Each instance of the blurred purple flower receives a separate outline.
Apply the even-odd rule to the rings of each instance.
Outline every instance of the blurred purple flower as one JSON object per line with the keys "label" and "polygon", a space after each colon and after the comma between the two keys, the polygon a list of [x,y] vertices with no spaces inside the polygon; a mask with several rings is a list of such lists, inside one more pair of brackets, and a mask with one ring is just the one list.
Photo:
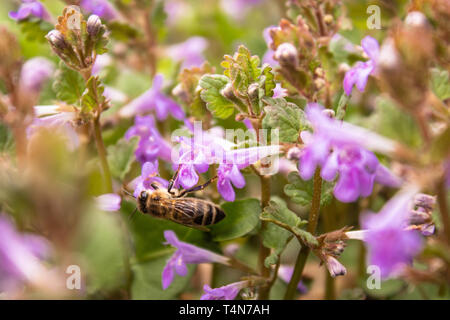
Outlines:
{"label": "blurred purple flower", "polygon": [[[280,265],[278,273],[279,278],[284,281],[284,282],[289,283],[293,274],[294,268],[290,266],[282,265]],[[297,289],[301,295],[307,293],[308,290],[306,286],[300,281],[298,284]]]}
{"label": "blurred purple flower", "polygon": [[273,91],[273,98],[282,98],[287,96],[288,94],[287,89],[282,88],[282,87],[280,83],[276,83],[276,86]]}
{"label": "blurred purple flower", "polygon": [[79,4],[82,9],[91,14],[92,14],[96,15],[107,20],[111,20],[115,19],[119,17],[119,14],[112,4],[107,0],[81,0]]}
{"label": "blurred purple flower", "polygon": [[113,63],[113,61],[110,55],[106,53],[105,54],[99,55],[97,56],[94,64],[92,68],[92,74],[95,75],[99,74],[103,69],[109,66]]}
{"label": "blurred purple flower", "polygon": [[20,89],[27,93],[33,92],[38,93],[42,88],[44,82],[50,78],[53,73],[54,69],[53,63],[47,59],[42,57],[38,57],[27,60],[22,67],[20,78]]}
{"label": "blurred purple flower", "polygon": [[337,121],[328,117],[322,112],[323,108],[316,104],[308,104],[306,111],[308,118],[314,129],[314,136],[308,132],[302,131],[301,136],[306,145],[302,152],[299,163],[299,173],[303,180],[307,180],[311,179],[317,166],[321,166],[321,177],[327,181],[333,181],[338,173],[339,175],[338,181],[334,189],[334,194],[339,201],[346,202],[351,202],[356,200],[360,195],[365,197],[371,194],[377,168],[379,164],[375,155],[371,152],[366,150],[350,139],[343,139],[332,129],[340,124]]}
{"label": "blurred purple flower", "polygon": [[221,6],[224,11],[230,16],[237,20],[241,20],[246,14],[251,7],[258,4],[262,2],[264,0],[221,0]]}
{"label": "blurred purple flower", "polygon": [[248,287],[250,281],[242,281],[238,282],[232,283],[231,284],[217,288],[212,289],[209,285],[205,285],[203,289],[205,293],[202,295],[201,300],[234,300],[240,291],[244,288]]}
{"label": "blurred purple flower", "polygon": [[73,122],[76,118],[76,114],[75,109],[72,110],[55,105],[51,105],[49,106],[35,106],[34,111],[35,117],[27,129],[27,137],[29,138],[41,128],[53,129],[55,133],[62,134],[67,140],[67,145],[70,150],[75,150],[79,145],[80,141],[77,133],[73,125]]}
{"label": "blurred purple flower", "polygon": [[152,87],[141,95],[125,106],[119,111],[119,114],[124,117],[129,117],[137,114],[141,114],[149,111],[154,110],[159,121],[165,120],[170,113],[175,118],[182,121],[185,117],[185,114],[181,107],[173,100],[161,92],[164,79],[162,74],[157,74],[154,78]]}
{"label": "blurred purple flower", "polygon": [[135,179],[130,183],[134,191],[134,197],[137,198],[143,190],[149,190],[153,189],[152,184],[153,182],[160,186],[167,188],[168,186],[168,181],[158,176],[159,175],[158,166],[158,161],[156,160],[153,162],[147,162],[143,164],[140,176]]}
{"label": "blurred purple flower", "polygon": [[14,224],[5,214],[0,214],[0,291],[6,292],[13,291],[24,282],[31,282],[35,283],[44,280],[42,277],[46,271],[41,262],[49,253],[48,243],[45,239],[35,235],[19,233],[15,228]]}
{"label": "blurred purple flower", "polygon": [[167,48],[167,53],[169,57],[178,62],[182,62],[181,68],[188,68],[196,66],[199,67],[205,60],[203,55],[203,51],[207,48],[208,42],[205,38],[198,36],[194,36],[181,43],[173,45]]}
{"label": "blurred purple flower", "polygon": [[166,243],[178,248],[168,261],[162,272],[162,285],[164,290],[167,289],[173,280],[175,272],[181,276],[186,276],[188,272],[186,264],[213,263],[221,263],[227,265],[229,260],[228,258],[185,242],[180,241],[172,230],[165,230],[164,236],[168,243]]}
{"label": "blurred purple flower", "polygon": [[121,198],[119,195],[112,193],[107,193],[109,194],[104,194],[99,196],[95,198],[97,206],[100,210],[107,211],[111,211],[111,212],[119,210],[121,205]]}
{"label": "blurred purple flower", "polygon": [[171,147],[163,138],[156,127],[155,121],[153,115],[148,116],[136,116],[134,125],[128,129],[125,135],[125,139],[130,139],[134,136],[138,136],[139,140],[138,147],[135,152],[136,159],[143,164],[147,162],[154,162],[158,157],[167,161],[171,161]]}
{"label": "blurred purple flower", "polygon": [[344,78],[343,84],[345,93],[350,96],[353,87],[355,84],[359,91],[363,92],[366,86],[369,75],[373,74],[375,71],[380,49],[377,40],[369,36],[367,36],[361,40],[361,44],[365,52],[369,58],[369,60],[365,62],[358,61],[355,66],[348,71],[347,72]]}
{"label": "blurred purple flower", "polygon": [[34,0],[22,0],[22,3],[16,12],[13,11],[9,12],[9,18],[19,21],[29,18],[31,15],[39,19],[45,20],[51,22],[51,17],[44,5],[40,1]]}
{"label": "blurred purple flower", "polygon": [[397,275],[405,265],[411,264],[414,256],[421,252],[422,244],[420,234],[416,231],[411,231],[406,229],[412,208],[414,195],[418,192],[418,188],[414,187],[408,186],[397,193],[392,199],[387,202],[378,214],[371,213],[367,213],[361,216],[361,227],[366,230],[346,232],[348,237],[354,239],[360,239],[365,241],[368,249],[368,264],[378,266],[381,272],[381,276],[385,278]]}

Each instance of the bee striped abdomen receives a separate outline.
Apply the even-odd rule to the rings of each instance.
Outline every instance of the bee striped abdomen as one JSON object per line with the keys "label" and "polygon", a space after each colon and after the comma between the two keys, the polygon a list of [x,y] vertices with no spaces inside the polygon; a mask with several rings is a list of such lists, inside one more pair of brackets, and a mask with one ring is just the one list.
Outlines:
{"label": "bee striped abdomen", "polygon": [[199,201],[196,203],[197,207],[197,213],[200,213],[194,220],[195,223],[202,226],[206,226],[211,225],[217,223],[222,220],[225,216],[225,215],[221,209],[215,205],[211,203],[204,201]]}

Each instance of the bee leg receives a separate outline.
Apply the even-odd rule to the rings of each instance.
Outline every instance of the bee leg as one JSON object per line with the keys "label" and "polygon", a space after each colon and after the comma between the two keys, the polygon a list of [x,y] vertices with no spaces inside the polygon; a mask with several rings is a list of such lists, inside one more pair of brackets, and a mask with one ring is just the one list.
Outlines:
{"label": "bee leg", "polygon": [[188,189],[182,191],[177,197],[182,197],[187,194],[191,192],[193,192],[205,189],[208,185],[217,180],[218,177],[216,176],[210,179],[205,183],[201,185]]}
{"label": "bee leg", "polygon": [[181,168],[181,164],[179,164],[177,169],[174,174],[174,175],[169,181],[169,182],[167,190],[170,194],[174,195],[174,192],[172,190],[174,184],[178,176],[180,168]]}

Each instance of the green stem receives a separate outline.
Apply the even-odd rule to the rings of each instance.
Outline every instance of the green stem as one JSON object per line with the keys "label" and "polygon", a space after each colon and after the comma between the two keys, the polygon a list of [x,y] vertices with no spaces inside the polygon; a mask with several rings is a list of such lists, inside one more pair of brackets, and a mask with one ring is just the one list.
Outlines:
{"label": "green stem", "polygon": [[[313,196],[309,218],[308,226],[307,231],[314,235],[318,223],[320,204],[322,184],[322,179],[320,176],[320,172],[319,168],[317,168],[314,175],[313,182]],[[299,281],[300,282],[301,278],[306,262],[308,256],[310,252],[310,248],[303,245],[298,255],[293,274],[287,288],[284,298],[286,300],[293,300]]]}
{"label": "green stem", "polygon": [[[271,193],[271,183],[270,176],[260,175],[261,189],[261,202],[262,210],[269,205]],[[270,269],[265,266],[264,262],[267,256],[270,255],[270,249],[263,245],[263,239],[261,239],[260,244],[258,261],[260,269],[260,273],[263,277],[268,278],[270,277]],[[268,300],[271,286],[262,286],[259,293],[259,300]],[[262,220],[261,227],[261,234],[266,227],[267,229],[267,222]]]}
{"label": "green stem", "polygon": [[106,191],[107,193],[111,193],[113,191],[111,174],[107,160],[107,156],[106,149],[104,145],[101,132],[101,128],[99,116],[97,116],[93,122],[94,133],[94,137],[96,144],[101,165],[103,173],[103,175]]}

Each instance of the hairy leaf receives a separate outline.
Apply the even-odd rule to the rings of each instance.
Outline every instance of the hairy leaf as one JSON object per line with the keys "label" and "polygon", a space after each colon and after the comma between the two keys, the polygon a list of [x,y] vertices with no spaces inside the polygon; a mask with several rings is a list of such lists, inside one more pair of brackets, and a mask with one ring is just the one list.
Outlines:
{"label": "hairy leaf", "polygon": [[439,99],[444,100],[450,98],[450,89],[449,72],[445,70],[440,70],[435,68],[431,70],[431,86],[432,90],[436,95]]}
{"label": "hairy leaf", "polygon": [[71,69],[62,62],[60,62],[59,67],[56,73],[55,77],[55,81],[53,85],[53,89],[55,90],[57,99],[61,100],[69,104],[78,105],[85,89],[85,83],[83,78],[78,72]]}
{"label": "hairy leaf", "polygon": [[[285,185],[284,190],[285,194],[289,196],[293,202],[305,207],[310,206],[313,196],[313,183],[312,179],[307,181],[302,180],[297,172],[293,172],[289,173],[288,178],[289,184]],[[324,181],[322,185],[322,192],[321,199],[320,203],[321,207],[327,206],[332,200],[332,184],[328,182]]]}
{"label": "hairy leaf", "polygon": [[220,91],[229,83],[229,79],[225,76],[221,75],[203,75],[199,82],[200,87],[202,88],[201,95],[202,100],[206,102],[207,108],[218,118],[225,119],[231,116],[234,112],[234,104],[223,96]]}
{"label": "hairy leaf", "polygon": [[284,98],[279,98],[275,99],[267,97],[263,101],[269,105],[264,108],[266,115],[263,121],[263,128],[268,129],[279,129],[279,137],[281,142],[297,142],[300,132],[308,128],[308,123],[304,112],[300,107],[295,104],[287,102]]}
{"label": "hairy leaf", "polygon": [[104,88],[101,84],[99,80],[98,76],[91,76],[88,81],[86,85],[87,87],[81,98],[82,112],[84,113],[88,113],[99,108],[102,108],[105,102],[106,102],[106,98],[103,96]]}

